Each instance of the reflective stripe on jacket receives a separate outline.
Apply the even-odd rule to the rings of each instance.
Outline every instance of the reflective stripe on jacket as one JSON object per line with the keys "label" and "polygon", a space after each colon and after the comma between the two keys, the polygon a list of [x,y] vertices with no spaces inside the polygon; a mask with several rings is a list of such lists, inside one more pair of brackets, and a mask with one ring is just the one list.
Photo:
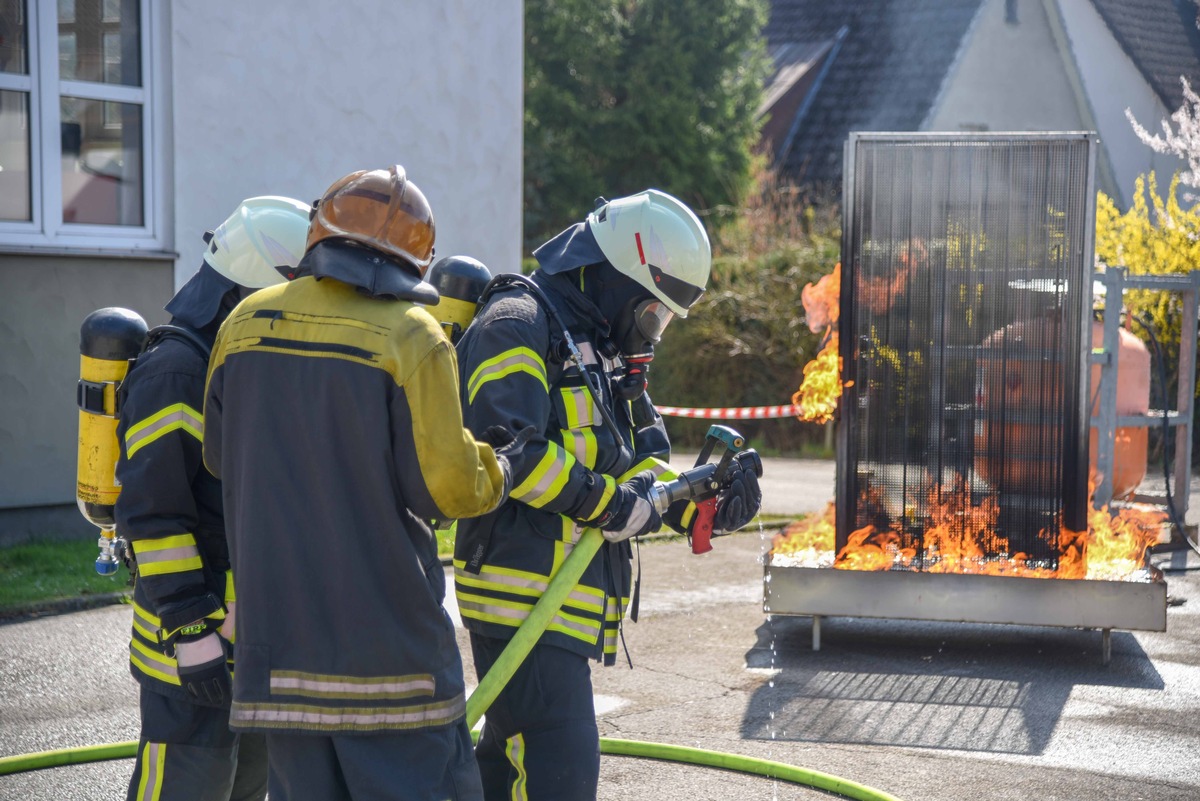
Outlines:
{"label": "reflective stripe on jacket", "polygon": [[334,278],[307,277],[255,293],[236,308],[222,328],[212,355],[205,407],[205,462],[227,485],[226,519],[239,593],[238,660],[230,725],[240,729],[362,733],[447,726],[464,716],[465,704],[461,662],[451,622],[442,608],[446,581],[429,520],[480,515],[494,508],[503,497],[504,478],[493,452],[462,427],[455,353],[430,313],[411,302],[370,298]]}
{"label": "reflective stripe on jacket", "polygon": [[[599,379],[601,394],[594,400],[578,368],[553,359],[557,338],[546,311],[527,289],[513,287],[491,295],[458,345],[465,422],[477,434],[497,424],[516,432],[532,425],[539,433],[524,446],[521,459],[513,464],[514,484],[508,500],[492,515],[458,522],[455,553],[455,592],[465,627],[482,635],[507,639],[521,625],[587,526],[606,509],[620,481],[646,468],[668,479],[676,476],[667,465],[669,445],[661,419],[635,434],[627,403],[614,400],[609,388],[615,364],[599,355],[598,334],[584,296],[566,297],[546,288],[582,353],[586,367]],[[630,543],[605,543],[551,623],[542,641],[612,664],[617,654],[619,628],[629,602],[631,582]],[[622,464],[619,444],[605,424],[595,402],[605,404],[634,460]]]}

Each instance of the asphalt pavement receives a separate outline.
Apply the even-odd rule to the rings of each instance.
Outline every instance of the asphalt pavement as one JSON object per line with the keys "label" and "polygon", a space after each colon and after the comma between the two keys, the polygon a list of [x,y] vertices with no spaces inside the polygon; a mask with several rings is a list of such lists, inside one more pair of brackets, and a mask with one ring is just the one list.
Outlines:
{"label": "asphalt pavement", "polygon": [[[821,651],[811,650],[811,619],[765,615],[762,610],[762,560],[772,533],[752,531],[714,540],[714,552],[694,557],[683,542],[654,542],[639,549],[642,574],[640,620],[626,625],[624,639],[633,665],[593,669],[599,727],[605,737],[677,744],[772,759],[841,776],[912,801],[1200,799],[1200,569],[1200,558],[1184,552],[1159,555],[1155,561],[1191,571],[1167,574],[1170,598],[1167,633],[1114,632],[1111,664],[1102,666],[1098,631],[838,618],[823,621]],[[0,626],[0,755],[129,740],[137,735],[136,688],[126,669],[129,607],[109,607]],[[829,797],[815,790],[720,770],[606,755],[602,760],[600,798],[605,800],[810,799]],[[0,777],[0,799],[121,799],[132,762],[123,760]],[[782,514],[819,510],[833,494],[832,464],[767,460],[764,510]]]}

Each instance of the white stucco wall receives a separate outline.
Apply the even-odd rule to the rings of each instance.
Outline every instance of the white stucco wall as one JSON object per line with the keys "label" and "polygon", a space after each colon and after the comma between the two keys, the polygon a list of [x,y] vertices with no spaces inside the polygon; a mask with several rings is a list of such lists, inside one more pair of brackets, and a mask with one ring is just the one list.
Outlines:
{"label": "white stucco wall", "polygon": [[1084,128],[1062,61],[1055,45],[1043,4],[1038,0],[1025,0],[1016,5],[1016,23],[1006,21],[1006,0],[985,0],[963,45],[957,61],[925,126],[926,130],[944,131],[979,130],[981,125],[990,131],[1076,131]]}
{"label": "white stucco wall", "polygon": [[1101,140],[1105,145],[1110,158],[1120,205],[1130,206],[1136,177],[1153,169],[1158,174],[1162,192],[1175,171],[1185,166],[1179,159],[1155,153],[1138,139],[1124,113],[1128,107],[1142,125],[1153,132],[1160,131],[1160,120],[1167,118],[1175,109],[1167,109],[1120,46],[1092,4],[1086,0],[1058,0],[1063,23]]}
{"label": "white stucco wall", "polygon": [[438,255],[467,254],[480,259],[495,272],[519,270],[521,226],[523,4],[521,0],[360,0],[342,3],[297,3],[292,0],[172,0],[173,131],[176,283],[184,281],[200,264],[203,232],[219,224],[243,198],[263,194],[284,194],[308,201],[320,196],[333,181],[354,170],[401,163],[430,200],[436,220]]}

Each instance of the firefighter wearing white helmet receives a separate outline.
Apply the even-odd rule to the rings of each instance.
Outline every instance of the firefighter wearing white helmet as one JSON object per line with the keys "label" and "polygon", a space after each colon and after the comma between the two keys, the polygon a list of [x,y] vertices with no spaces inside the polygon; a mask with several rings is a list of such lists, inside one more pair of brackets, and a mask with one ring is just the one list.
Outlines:
{"label": "firefighter wearing white helmet", "polygon": [[587,225],[607,261],[620,272],[631,277],[658,297],[674,315],[685,318],[689,309],[703,294],[711,271],[711,251],[709,239],[700,221],[693,211],[675,197],[653,188],[634,195],[607,202],[587,217]]}
{"label": "firefighter wearing white helmet", "polygon": [[290,277],[279,267],[293,268],[303,256],[309,225],[310,204],[290,198],[277,196],[261,196],[247,199],[207,238],[208,245],[203,261],[224,277],[243,287],[257,289],[277,284]]}
{"label": "firefighter wearing white helmet", "polygon": [[270,284],[286,282],[304,252],[310,205],[281,196],[246,199],[206,240],[208,246],[201,266],[166,306],[171,323],[154,329],[121,387],[116,476],[122,488],[115,505],[117,532],[129,541],[135,565],[130,670],[140,685],[141,728],[137,758],[126,798],[177,801],[264,799],[268,780],[265,741],[261,735],[235,735],[229,729],[230,685],[236,599],[225,532],[221,483],[202,466],[203,394],[209,354],[221,324],[245,295]]}
{"label": "firefighter wearing white helmet", "polygon": [[[697,216],[678,199],[654,189],[608,202],[534,251],[539,267],[531,276],[498,276],[485,293],[477,316],[457,345],[465,423],[477,435],[497,425],[536,431],[513,464],[513,490],[496,514],[458,521],[454,561],[459,610],[470,637],[476,672],[482,680],[526,618],[582,528],[599,528],[607,541],[565,601],[560,614],[489,709],[476,751],[487,801],[511,798],[596,798],[600,753],[588,659],[616,662],[621,622],[633,595],[630,539],[665,526],[687,533],[696,507],[681,501],[660,517],[648,496],[655,479],[673,479],[666,428],[645,391],[647,367],[665,326],[675,316],[685,316],[705,290],[711,266],[710,242]],[[736,530],[758,512],[754,502],[735,508],[719,496],[717,524],[722,530]],[[519,577],[521,596],[514,596],[514,577]],[[745,488],[748,497],[756,497],[757,485]]]}

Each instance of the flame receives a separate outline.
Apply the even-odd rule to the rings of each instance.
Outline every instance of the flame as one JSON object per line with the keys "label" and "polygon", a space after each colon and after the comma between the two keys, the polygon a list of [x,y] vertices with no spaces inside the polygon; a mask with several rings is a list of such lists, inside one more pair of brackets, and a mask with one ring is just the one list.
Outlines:
{"label": "flame", "polygon": [[839,342],[837,326],[839,317],[840,267],[839,262],[830,274],[822,277],[816,284],[808,283],[802,291],[802,302],[805,308],[807,325],[814,333],[827,332],[823,346],[816,357],[803,367],[804,377],[800,387],[791,400],[799,410],[798,418],[807,422],[824,423],[832,419],[837,408],[843,385],[841,381],[842,361],[839,355]]}
{"label": "flame", "polygon": [[788,524],[773,540],[771,554],[784,557],[797,564],[825,563],[832,564],[832,555],[835,549],[836,531],[835,504],[830,502],[821,516],[810,516]]}
{"label": "flame", "polygon": [[1120,580],[1144,568],[1147,550],[1155,544],[1167,516],[1162,511],[1124,507],[1115,515],[1110,513],[1107,506],[1098,510],[1089,507],[1088,532],[1084,539],[1078,533],[1063,529],[1060,535],[1060,547],[1066,545],[1064,556],[1060,558],[1060,571],[1067,570],[1072,578],[1085,578],[1095,580]]}
{"label": "flame", "polygon": [[995,497],[988,497],[979,505],[972,504],[967,484],[960,478],[948,492],[930,492],[929,523],[923,536],[926,555],[926,568],[929,572],[958,573],[986,572],[982,568],[986,563],[986,553],[981,545],[994,529],[999,513],[999,506]]}
{"label": "flame", "polygon": [[[1077,532],[1061,527],[1057,539],[1059,554],[1057,569],[1030,564],[1025,553],[988,553],[984,544],[994,541],[999,509],[998,497],[993,494],[974,504],[965,481],[958,480],[952,486],[930,488],[926,507],[918,520],[915,510],[905,510],[905,520],[893,522],[886,530],[869,525],[851,533],[844,548],[832,560],[833,568],[875,571],[896,569],[943,573],[1003,575],[1050,579],[1145,580],[1146,550],[1156,542],[1167,515],[1159,511],[1124,508],[1112,513],[1107,506],[1089,511],[1088,532]],[[770,556],[773,564],[824,566],[830,562],[834,538],[834,506],[831,502],[822,518],[791,524],[775,539]],[[864,490],[863,505],[882,509],[877,487]],[[906,529],[922,524],[924,530],[920,549]]]}
{"label": "flame", "polygon": [[816,357],[803,367],[804,378],[799,389],[792,397],[793,405],[799,408],[799,419],[807,422],[824,423],[832,419],[837,408],[843,386],[841,379],[842,360],[839,354],[839,335],[835,332],[828,336],[825,345]]}
{"label": "flame", "polygon": [[837,325],[840,311],[839,299],[840,293],[840,273],[841,267],[839,261],[830,274],[822,277],[815,285],[810,283],[805,286],[801,294],[802,303],[805,309],[807,325],[813,333],[820,333],[826,329]]}
{"label": "flame", "polygon": [[908,284],[919,268],[925,264],[928,254],[927,248],[921,240],[915,239],[901,245],[895,260],[899,267],[885,276],[862,276],[856,288],[857,300],[874,314],[879,315],[888,312],[895,302],[906,292]]}
{"label": "flame", "polygon": [[833,566],[839,569],[875,571],[889,570],[894,567],[909,567],[917,554],[913,547],[903,547],[899,533],[892,531],[879,531],[872,525],[850,533],[847,545],[837,556]]}

